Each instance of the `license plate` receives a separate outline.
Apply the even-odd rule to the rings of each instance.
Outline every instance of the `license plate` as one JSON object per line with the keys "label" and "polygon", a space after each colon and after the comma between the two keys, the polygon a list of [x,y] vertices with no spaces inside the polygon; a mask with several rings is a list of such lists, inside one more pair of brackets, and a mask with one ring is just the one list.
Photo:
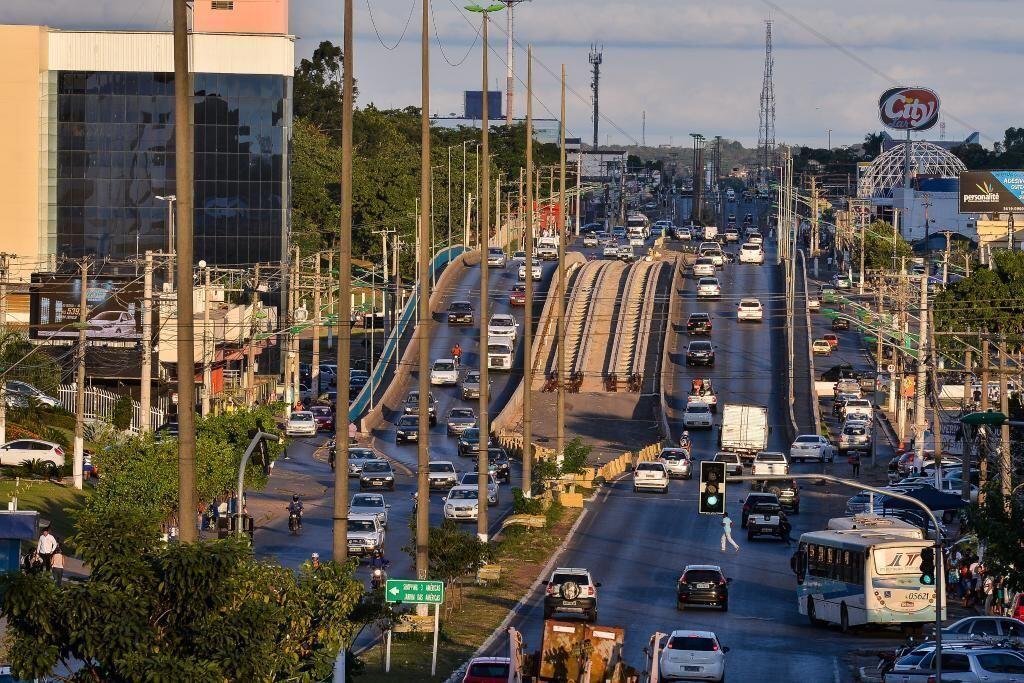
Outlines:
{"label": "license plate", "polygon": [[379,486],[381,486],[385,484],[384,480],[380,480],[376,479],[371,481],[372,485]]}
{"label": "license plate", "polygon": [[563,607],[574,607],[578,605],[577,601],[573,600],[574,601],[563,601],[562,604]]}
{"label": "license plate", "polygon": [[701,671],[701,667],[697,666],[684,666],[683,669],[688,672],[697,672]]}
{"label": "license plate", "polygon": [[775,529],[772,527],[761,527],[760,530],[761,533],[774,533]]}
{"label": "license plate", "polygon": [[711,588],[711,584],[709,583],[699,583],[695,586],[699,589],[707,589]]}
{"label": "license plate", "polygon": [[911,601],[905,601],[901,602],[901,607],[907,608],[911,608],[915,606],[915,603]]}

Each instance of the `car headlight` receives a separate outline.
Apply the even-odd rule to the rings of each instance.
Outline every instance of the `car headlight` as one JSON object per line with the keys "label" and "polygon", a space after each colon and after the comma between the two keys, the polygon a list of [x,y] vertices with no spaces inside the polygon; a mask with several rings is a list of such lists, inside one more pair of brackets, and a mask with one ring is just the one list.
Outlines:
{"label": "car headlight", "polygon": [[394,477],[390,475],[389,475],[385,477],[385,480],[392,481]]}
{"label": "car headlight", "polygon": [[449,504],[446,504],[444,508],[446,512],[452,512],[454,509],[453,505]]}

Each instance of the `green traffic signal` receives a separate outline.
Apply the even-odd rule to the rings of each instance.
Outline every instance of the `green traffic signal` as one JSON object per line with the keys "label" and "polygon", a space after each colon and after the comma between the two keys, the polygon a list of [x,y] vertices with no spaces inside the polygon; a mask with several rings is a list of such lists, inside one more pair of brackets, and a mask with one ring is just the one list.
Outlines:
{"label": "green traffic signal", "polygon": [[935,585],[935,553],[934,548],[926,547],[921,550],[920,579],[922,585],[929,586]]}

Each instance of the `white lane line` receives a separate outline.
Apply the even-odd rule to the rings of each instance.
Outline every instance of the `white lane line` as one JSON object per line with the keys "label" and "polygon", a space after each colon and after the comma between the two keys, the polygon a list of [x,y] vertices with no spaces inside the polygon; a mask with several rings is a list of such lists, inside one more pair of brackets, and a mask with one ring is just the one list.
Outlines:
{"label": "white lane line", "polygon": [[841,683],[839,663],[838,658],[834,656],[833,659],[833,665],[834,683]]}

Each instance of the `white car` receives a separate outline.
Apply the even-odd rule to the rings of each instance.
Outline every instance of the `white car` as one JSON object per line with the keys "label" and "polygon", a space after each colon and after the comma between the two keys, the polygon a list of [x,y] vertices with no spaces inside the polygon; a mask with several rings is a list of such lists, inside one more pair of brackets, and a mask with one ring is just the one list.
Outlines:
{"label": "white car", "polygon": [[701,402],[692,402],[687,405],[683,417],[683,422],[685,427],[690,429],[695,428],[703,428],[710,429],[713,424],[713,415],[708,404]]}
{"label": "white car", "polygon": [[721,682],[725,680],[725,655],[730,649],[721,645],[715,633],[709,631],[675,630],[668,637],[660,656],[659,668],[662,680],[682,679]]}
{"label": "white car", "polygon": [[716,271],[716,267],[713,259],[706,257],[701,257],[695,261],[692,267],[692,272],[695,277],[711,277],[715,275]]}
{"label": "white car", "polygon": [[[531,277],[533,281],[540,281],[542,277],[542,269],[540,265],[534,264],[531,268]],[[518,268],[518,279],[525,282],[527,269],[525,262]]]}
{"label": "white car", "polygon": [[458,485],[450,489],[444,500],[443,510],[445,519],[460,521],[476,521],[479,513],[478,498],[478,489],[476,485],[470,486]]}
{"label": "white car", "polygon": [[702,277],[698,282],[696,293],[698,298],[714,298],[721,296],[721,287],[719,281],[716,277]]}
{"label": "white car", "polygon": [[632,234],[629,238],[629,245],[632,247],[643,247],[645,244],[645,240],[642,234]]}
{"label": "white car", "polygon": [[511,343],[515,342],[518,331],[518,321],[510,314],[499,313],[492,316],[488,325],[488,331],[489,341],[507,340]]}
{"label": "white car", "polygon": [[454,465],[451,461],[430,461],[428,464],[428,484],[430,489],[448,489],[458,484],[458,473]]}
{"label": "white car", "polygon": [[737,312],[737,317],[738,321],[742,321],[746,320],[759,322],[763,320],[763,309],[759,300],[754,298],[744,298],[739,301]]}
{"label": "white car", "polygon": [[835,451],[831,443],[826,437],[816,434],[797,435],[790,449],[790,460],[796,462],[805,462],[809,460],[825,461],[830,462],[834,461]]}
{"label": "white car", "polygon": [[88,320],[87,336],[96,337],[131,337],[136,335],[136,324],[134,316],[127,311],[104,311],[97,314]]}
{"label": "white car", "polygon": [[[497,505],[499,501],[499,485],[494,473],[488,473],[488,483],[487,487],[488,493],[488,505],[491,506]],[[478,488],[478,472],[467,472],[462,475],[461,480],[457,484],[461,486],[469,486]]]}
{"label": "white car", "polygon": [[724,234],[724,238],[726,242],[738,242],[740,238],[739,231],[735,228],[728,228]]}
{"label": "white car", "polygon": [[31,461],[42,461],[51,463],[56,469],[65,466],[65,453],[59,444],[33,439],[18,439],[6,443],[0,446],[0,465],[9,466],[15,466]]}
{"label": "white car", "polygon": [[605,258],[618,259],[619,250],[616,245],[608,245],[603,248],[602,255]]}
{"label": "white car", "polygon": [[376,514],[368,513],[349,514],[347,536],[348,550],[350,555],[369,555],[382,548],[385,540],[385,530]]}
{"label": "white car", "polygon": [[55,407],[59,405],[59,400],[46,394],[34,386],[26,382],[13,380],[6,382],[5,387],[6,399],[8,407],[26,407],[31,400],[50,407]]}
{"label": "white car", "polygon": [[499,339],[488,342],[488,368],[496,370],[508,370],[512,369],[514,353],[512,343],[506,339]]}
{"label": "white car", "polygon": [[312,411],[297,411],[292,412],[286,423],[285,432],[286,436],[316,436],[318,427]]}
{"label": "white car", "polygon": [[488,249],[487,263],[489,267],[506,268],[507,258],[503,249],[499,247],[492,247]]}
{"label": "white car", "polygon": [[869,399],[852,398],[843,403],[841,415],[842,419],[847,420],[857,419],[870,423],[873,417],[873,407]]}
{"label": "white car", "polygon": [[738,260],[741,263],[750,263],[759,265],[764,263],[764,253],[760,244],[749,242],[741,246]]}
{"label": "white car", "polygon": [[526,262],[526,251],[516,251],[512,253],[511,259],[512,263],[521,265]]}
{"label": "white car", "polygon": [[598,239],[596,234],[592,232],[589,232],[583,235],[583,245],[586,247],[594,247],[598,246]]}
{"label": "white car", "polygon": [[747,237],[748,243],[760,246],[763,245],[763,238],[760,232],[754,232],[748,233]]}
{"label": "white car", "polygon": [[693,233],[689,227],[677,227],[674,232],[675,239],[682,241],[691,241],[693,237]]}
{"label": "white car", "polygon": [[430,372],[430,384],[437,386],[441,385],[448,386],[454,386],[458,383],[459,375],[458,369],[453,359],[439,359],[434,362]]}
{"label": "white car", "polygon": [[354,514],[371,514],[375,515],[383,527],[387,528],[390,505],[386,503],[385,497],[381,494],[377,493],[356,493],[352,496],[349,508],[349,512],[350,516]]}
{"label": "white car", "polygon": [[670,476],[676,476],[688,479],[692,479],[692,463],[689,451],[684,448],[666,448],[662,450],[658,460],[665,465]]}
{"label": "white car", "polygon": [[657,489],[664,493],[668,492],[670,479],[668,471],[664,463],[657,461],[638,463],[633,472],[633,489],[635,493],[642,489]]}

